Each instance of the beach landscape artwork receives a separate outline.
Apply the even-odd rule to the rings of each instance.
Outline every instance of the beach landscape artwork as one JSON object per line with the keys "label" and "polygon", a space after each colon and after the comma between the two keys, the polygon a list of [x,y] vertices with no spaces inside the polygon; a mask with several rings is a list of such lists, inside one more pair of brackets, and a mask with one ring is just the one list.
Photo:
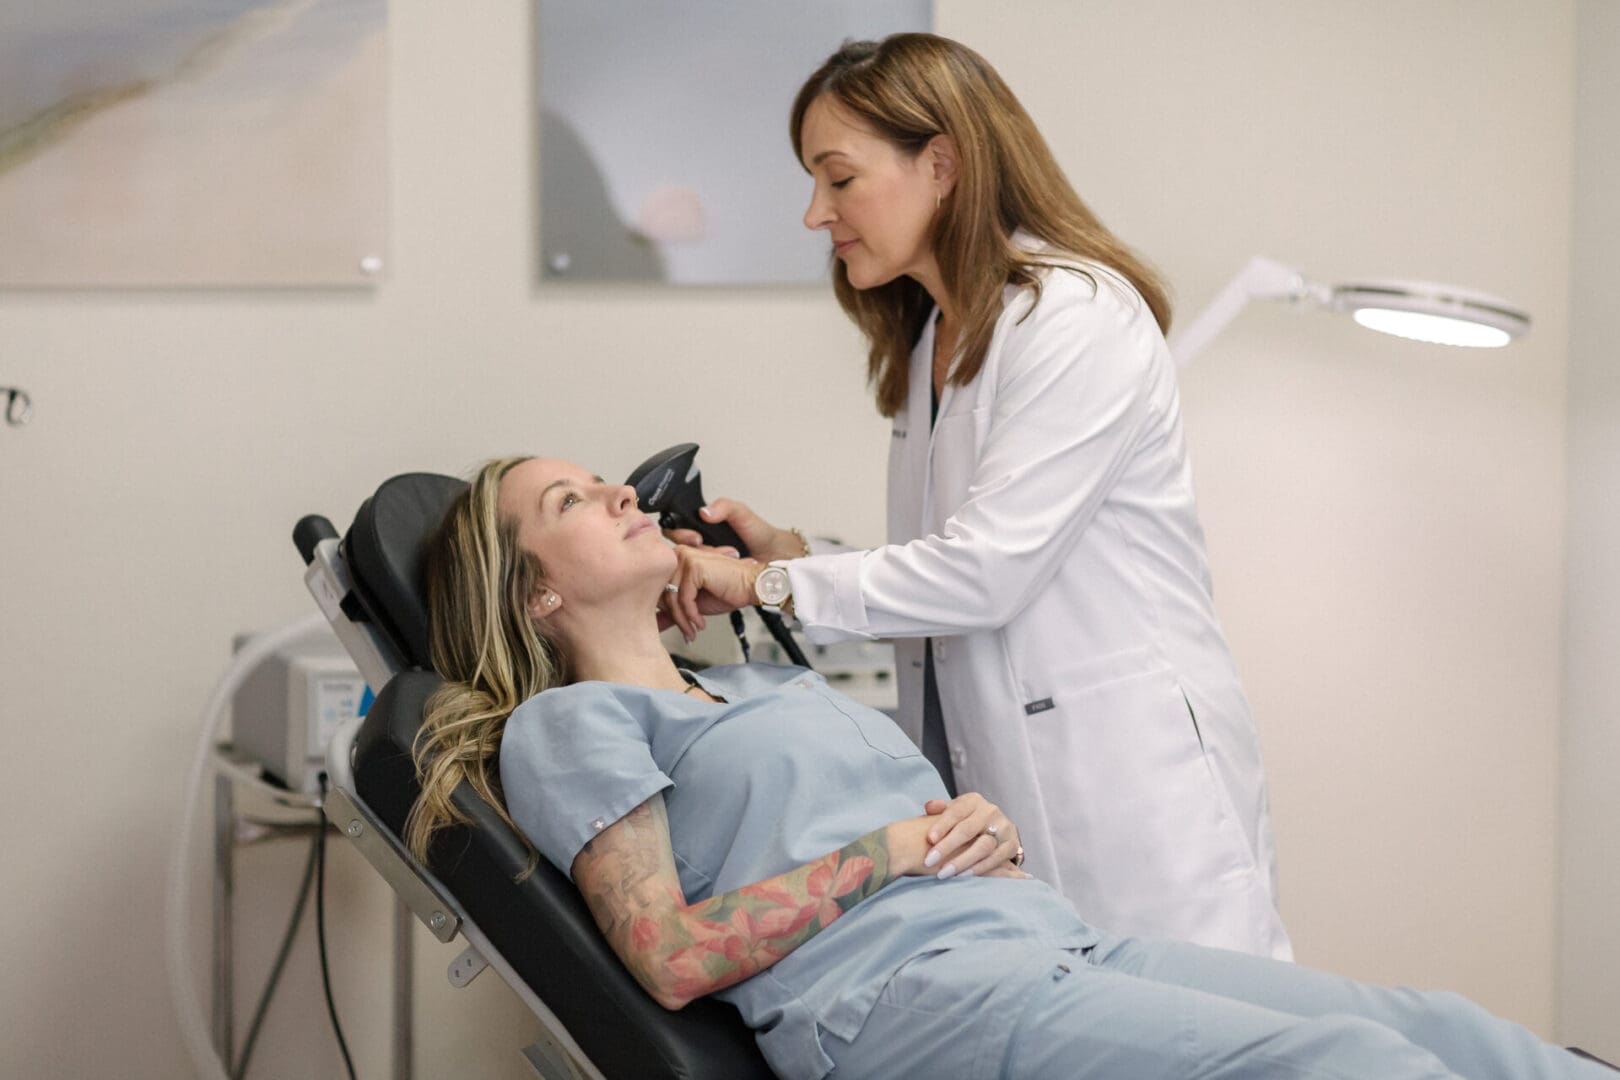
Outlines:
{"label": "beach landscape artwork", "polygon": [[0,287],[365,286],[382,272],[386,223],[386,0],[47,0],[0,3]]}

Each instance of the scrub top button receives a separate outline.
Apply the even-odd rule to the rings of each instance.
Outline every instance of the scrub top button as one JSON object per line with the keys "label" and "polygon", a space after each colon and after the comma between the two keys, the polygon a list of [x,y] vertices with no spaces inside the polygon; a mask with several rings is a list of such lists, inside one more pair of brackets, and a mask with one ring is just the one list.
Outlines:
{"label": "scrub top button", "polygon": [[606,823],[604,819],[599,817],[591,822],[591,826],[594,831],[600,832],[606,828]]}
{"label": "scrub top button", "polygon": [[946,647],[944,641],[935,639],[934,644],[934,654],[936,662],[943,663],[946,657]]}
{"label": "scrub top button", "polygon": [[951,752],[951,758],[953,766],[960,767],[964,765],[967,757],[964,750],[960,749],[953,749]]}

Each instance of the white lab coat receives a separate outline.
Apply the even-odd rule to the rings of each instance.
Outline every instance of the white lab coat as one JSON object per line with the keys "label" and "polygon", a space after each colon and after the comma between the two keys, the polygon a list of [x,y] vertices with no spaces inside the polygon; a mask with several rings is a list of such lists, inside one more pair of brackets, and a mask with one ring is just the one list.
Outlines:
{"label": "white lab coat", "polygon": [[1174,364],[1148,306],[1126,282],[1101,267],[1089,266],[1096,284],[1069,270],[1045,271],[1043,298],[1009,285],[982,371],[968,386],[945,388],[930,436],[931,318],[912,356],[908,404],[894,419],[889,467],[887,547],[820,555],[788,562],[796,615],[815,644],[850,638],[896,638],[900,725],[921,744],[924,638],[933,637],[935,669],[958,791],[981,791],[1019,825],[1030,872],[1061,890],[1087,919],[1108,930],[1181,939],[1287,959],[1292,951],[1275,903],[1275,858],[1259,744],[1249,707],[1216,617],[1182,432]]}

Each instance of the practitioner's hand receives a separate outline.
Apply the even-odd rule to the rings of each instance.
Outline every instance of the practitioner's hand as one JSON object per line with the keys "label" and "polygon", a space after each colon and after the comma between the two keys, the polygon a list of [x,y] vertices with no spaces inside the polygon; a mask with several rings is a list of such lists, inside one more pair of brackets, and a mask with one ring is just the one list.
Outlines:
{"label": "practitioner's hand", "polygon": [[676,592],[664,592],[659,614],[667,613],[689,644],[706,623],[704,615],[724,613],[755,603],[754,582],[762,565],[752,559],[741,559],[709,547],[676,546],[678,565],[671,582],[678,587]]}
{"label": "practitioner's hand", "polygon": [[[777,528],[768,523],[744,503],[725,498],[720,498],[712,501],[699,512],[710,523],[725,522],[731,525],[748,549],[749,555],[763,563],[794,558],[804,555],[804,547],[798,536],[790,530]],[[689,546],[701,546],[704,542],[697,530],[673,529],[666,531],[666,536],[678,545]]]}
{"label": "practitioner's hand", "polygon": [[930,847],[924,858],[924,866],[936,870],[941,879],[959,875],[1032,876],[1011,864],[1020,847],[1018,830],[999,808],[977,793],[965,793],[950,801],[931,800],[924,806],[930,825],[926,837]]}

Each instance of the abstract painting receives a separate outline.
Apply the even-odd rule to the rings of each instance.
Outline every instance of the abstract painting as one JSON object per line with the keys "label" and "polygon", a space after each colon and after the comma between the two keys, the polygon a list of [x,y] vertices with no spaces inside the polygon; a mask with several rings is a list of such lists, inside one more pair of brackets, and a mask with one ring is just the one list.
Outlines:
{"label": "abstract painting", "polygon": [[831,257],[825,235],[812,233],[800,221],[810,194],[810,182],[793,155],[788,129],[790,106],[800,85],[843,41],[932,28],[931,0],[619,0],[545,0],[539,5],[541,276],[546,281],[638,281],[689,284],[788,284],[826,281]]}
{"label": "abstract painting", "polygon": [[386,215],[386,0],[53,0],[0,5],[0,286],[307,286],[368,284],[383,268]]}

